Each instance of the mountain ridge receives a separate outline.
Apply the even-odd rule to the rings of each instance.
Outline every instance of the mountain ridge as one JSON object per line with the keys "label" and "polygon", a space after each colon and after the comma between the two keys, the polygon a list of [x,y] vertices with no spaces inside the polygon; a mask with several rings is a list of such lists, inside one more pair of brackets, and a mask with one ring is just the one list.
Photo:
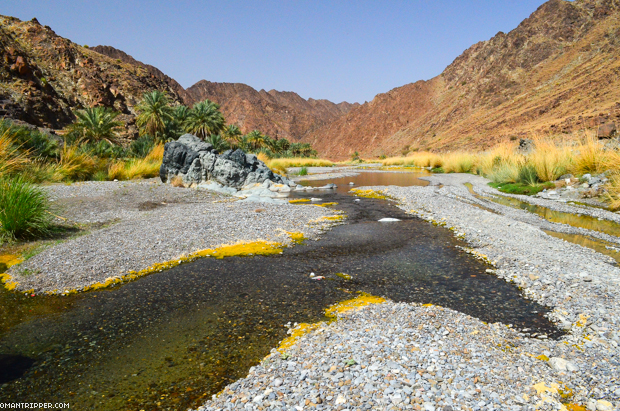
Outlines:
{"label": "mountain ridge", "polygon": [[618,53],[620,42],[620,6],[618,0],[550,0],[542,5],[516,28],[508,33],[500,32],[488,40],[476,43],[462,53],[439,75],[429,80],[407,84],[377,95],[372,101],[364,104],[331,123],[313,131],[302,139],[318,149],[321,154],[334,158],[346,158],[355,150],[366,156],[398,154],[408,146],[421,150],[483,149],[508,138],[563,133],[594,127],[603,122],[620,120],[620,66]]}
{"label": "mountain ridge", "polygon": [[276,138],[285,138],[297,141],[309,132],[334,120],[360,104],[344,102],[336,104],[328,100],[304,99],[295,92],[271,90],[257,90],[248,85],[241,83],[222,83],[201,80],[186,90],[194,101],[199,101],[207,98],[221,105],[222,112],[229,122],[237,124],[245,134],[255,128],[266,134]]}
{"label": "mountain ridge", "polygon": [[[121,113],[118,119],[126,123],[120,137],[126,141],[137,137],[134,108],[144,93],[157,89],[167,93],[173,104],[191,105],[207,97],[221,104],[223,113],[229,123],[241,122],[241,130],[246,133],[255,128],[268,135],[298,140],[310,131],[329,122],[350,110],[355,104],[346,103],[334,104],[327,100],[303,99],[294,92],[258,91],[247,85],[239,83],[231,89],[228,83],[214,83],[204,80],[186,90],[178,82],[155,67],[137,60],[127,53],[111,46],[82,46],[58,35],[49,27],[41,25],[36,18],[26,22],[10,16],[0,16],[0,116],[25,122],[39,127],[59,130],[74,121],[73,110],[94,106],[108,106]],[[199,89],[204,81],[210,85],[209,90]],[[235,88],[240,95],[228,95]]]}

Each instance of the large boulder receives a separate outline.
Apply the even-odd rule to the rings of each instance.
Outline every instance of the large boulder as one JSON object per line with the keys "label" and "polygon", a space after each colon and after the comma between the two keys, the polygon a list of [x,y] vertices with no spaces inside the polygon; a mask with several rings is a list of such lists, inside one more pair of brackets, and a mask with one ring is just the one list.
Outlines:
{"label": "large boulder", "polygon": [[597,135],[599,139],[607,139],[615,137],[617,133],[617,131],[615,123],[608,123],[600,125],[597,131]]}
{"label": "large boulder", "polygon": [[176,141],[166,143],[160,174],[162,182],[167,182],[179,175],[185,185],[196,185],[208,181],[214,181],[222,185],[239,189],[244,187],[262,183],[267,180],[277,183],[285,183],[282,177],[274,173],[261,161],[254,154],[247,154],[241,150],[229,150],[219,155],[209,143],[205,143],[197,137],[190,134],[185,134]]}

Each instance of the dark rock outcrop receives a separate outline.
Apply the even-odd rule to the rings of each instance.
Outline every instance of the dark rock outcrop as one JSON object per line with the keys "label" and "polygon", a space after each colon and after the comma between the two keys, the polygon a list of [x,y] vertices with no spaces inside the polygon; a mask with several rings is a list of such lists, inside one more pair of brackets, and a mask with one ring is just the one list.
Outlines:
{"label": "dark rock outcrop", "polygon": [[185,185],[196,185],[208,181],[214,181],[220,184],[237,189],[262,183],[267,180],[277,183],[285,183],[282,177],[274,173],[261,161],[254,154],[247,154],[241,150],[229,150],[220,155],[214,150],[212,145],[204,142],[197,137],[190,134],[185,134],[176,141],[166,143],[160,174],[161,181],[165,183],[180,175]]}

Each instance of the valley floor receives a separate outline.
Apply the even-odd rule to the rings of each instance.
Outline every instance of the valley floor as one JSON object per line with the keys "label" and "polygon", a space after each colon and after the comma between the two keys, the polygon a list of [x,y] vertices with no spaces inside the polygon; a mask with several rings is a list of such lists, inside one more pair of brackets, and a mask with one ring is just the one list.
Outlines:
{"label": "valley floor", "polygon": [[[471,194],[463,183],[469,183],[478,194],[493,193],[483,178],[464,173],[430,176],[431,185],[424,187],[372,187],[396,199],[401,208],[431,222],[445,224],[472,246],[468,251],[492,264],[491,273],[520,287],[525,296],[553,308],[549,318],[568,333],[558,340],[529,335],[528,330],[514,330],[506,324],[488,324],[459,312],[439,307],[388,302],[341,314],[339,321],[323,324],[301,338],[283,354],[275,350],[245,378],[230,385],[199,410],[240,409],[406,409],[444,411],[457,410],[584,410],[618,410],[620,406],[620,271],[613,258],[546,234],[542,229],[578,232],[583,229],[548,222],[528,212],[482,201]],[[576,207],[548,200],[523,198],[553,208],[618,221],[618,215],[604,210]],[[608,236],[616,245],[620,240]]]}
{"label": "valley floor", "polygon": [[57,206],[55,212],[61,217],[63,224],[81,226],[83,231],[73,238],[45,245],[30,254],[36,254],[22,263],[10,268],[4,280],[8,285],[15,284],[18,290],[31,290],[35,293],[47,292],[64,293],[108,285],[132,272],[138,272],[202,250],[243,242],[264,241],[291,244],[290,233],[302,233],[307,238],[315,238],[328,224],[324,221],[315,221],[334,213],[327,208],[302,205],[278,205],[240,201],[236,198],[204,190],[179,188],[164,184],[157,179],[123,182],[88,182],[46,186]]}

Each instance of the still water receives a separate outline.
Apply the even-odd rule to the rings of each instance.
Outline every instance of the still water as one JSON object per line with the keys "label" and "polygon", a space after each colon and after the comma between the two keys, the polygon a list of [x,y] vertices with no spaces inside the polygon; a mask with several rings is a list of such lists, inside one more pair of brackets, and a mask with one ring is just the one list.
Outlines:
{"label": "still water", "polygon": [[[28,297],[2,290],[0,296],[0,402],[70,402],[73,410],[176,410],[199,405],[227,384],[243,376],[286,336],[286,323],[322,321],[326,306],[354,297],[360,291],[397,301],[431,303],[459,310],[488,322],[499,321],[557,338],[560,334],[543,316],[546,308],[524,299],[516,287],[485,273],[488,266],[457,248],[465,245],[454,238],[450,231],[406,214],[388,201],[372,199],[356,200],[347,193],[350,181],[358,185],[384,184],[425,185],[416,173],[363,173],[359,176],[329,181],[339,185],[338,190],[305,192],[300,197],[320,197],[326,202],[339,202],[335,207],[348,215],[347,222],[325,233],[321,239],[286,249],[282,255],[198,260],[115,288],[66,297]],[[310,272],[327,277],[322,281],[310,280]],[[378,223],[384,217],[399,218],[400,222]],[[337,273],[347,273],[351,279],[340,278]],[[317,186],[327,184],[321,181],[308,183]]]}

